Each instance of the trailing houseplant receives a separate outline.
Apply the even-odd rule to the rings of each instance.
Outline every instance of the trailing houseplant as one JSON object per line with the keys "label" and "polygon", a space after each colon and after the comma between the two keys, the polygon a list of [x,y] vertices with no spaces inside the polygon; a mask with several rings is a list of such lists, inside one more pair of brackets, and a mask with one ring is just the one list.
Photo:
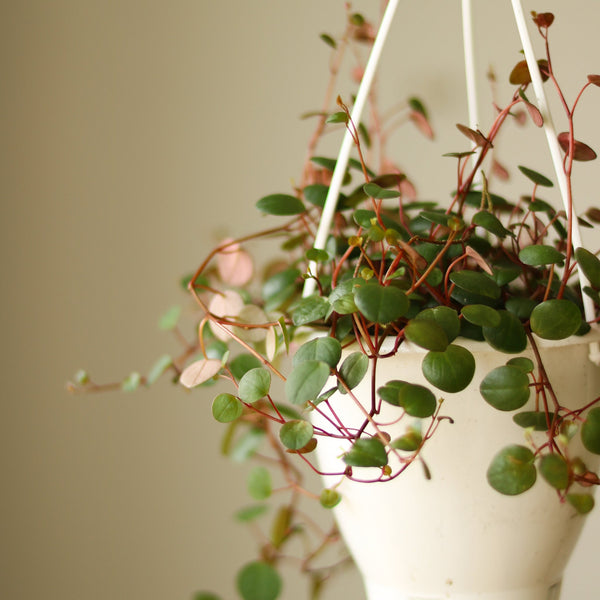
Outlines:
{"label": "trailing houseplant", "polygon": [[[487,483],[502,495],[521,495],[534,486],[549,486],[559,502],[584,515],[593,507],[592,487],[600,482],[592,461],[576,449],[579,442],[588,453],[600,454],[600,390],[572,404],[555,393],[556,383],[543,358],[543,340],[558,341],[580,336],[593,345],[596,313],[600,305],[600,262],[594,252],[573,244],[574,221],[593,227],[599,211],[590,210],[585,221],[574,214],[571,182],[574,162],[594,160],[596,153],[575,135],[574,113],[588,87],[600,86],[600,76],[590,74],[571,105],[567,103],[552,66],[547,34],[555,18],[549,13],[532,14],[546,47],[546,57],[538,62],[543,77],[554,90],[564,110],[564,132],[559,134],[568,194],[568,211],[556,209],[539,197],[540,189],[553,186],[552,179],[521,164],[513,174],[522,182],[524,195],[512,201],[493,192],[494,180],[506,176],[494,153],[500,131],[528,119],[540,127],[544,117],[529,98],[530,73],[524,60],[509,75],[515,91],[503,106],[495,106],[492,124],[483,132],[459,124],[466,148],[447,155],[457,166],[449,202],[422,201],[408,175],[387,156],[386,139],[399,123],[410,121],[426,136],[433,135],[422,101],[412,97],[389,120],[384,118],[371,98],[371,123],[351,121],[351,99],[326,98],[323,109],[311,115],[317,122],[299,183],[290,193],[269,195],[257,201],[257,209],[278,219],[268,230],[224,241],[211,251],[186,284],[198,310],[192,344],[179,333],[177,309],[166,314],[161,323],[183,340],[182,355],[162,357],[146,377],[133,373],[121,385],[132,390],[170,372],[187,388],[208,387],[218,380],[229,384],[229,390],[216,393],[212,406],[213,418],[226,425],[224,450],[238,458],[253,458],[260,462],[249,474],[249,492],[258,503],[240,511],[239,519],[255,523],[264,518],[266,499],[288,497],[274,514],[260,549],[260,560],[248,564],[238,575],[238,589],[245,600],[278,598],[281,589],[277,568],[311,529],[317,531],[316,542],[296,558],[310,579],[314,598],[331,572],[348,562],[336,556],[328,567],[319,562],[330,544],[339,538],[336,528],[321,531],[298,505],[306,496],[331,509],[342,501],[344,481],[384,486],[415,470],[434,480],[439,470],[427,459],[427,447],[455,420],[447,396],[462,393],[471,384],[477,367],[477,354],[469,349],[474,341],[503,356],[501,364],[486,372],[478,386],[482,404],[498,410],[498,420],[512,419],[522,430],[522,442],[499,446],[487,470]],[[315,235],[336,161],[318,154],[318,143],[327,133],[346,130],[352,132],[355,154],[347,171],[326,247],[314,248]],[[322,40],[332,47],[332,91],[342,58],[349,46],[373,44],[374,30],[363,16],[349,11],[346,32],[338,40],[323,34]],[[384,364],[416,346],[421,354],[419,379],[378,378]],[[323,471],[314,455],[326,439],[343,447],[339,469]],[[254,243],[266,243],[276,256],[257,275],[250,252]],[[323,491],[306,486],[303,467],[328,477]],[[339,399],[358,408],[359,422],[344,422]],[[105,389],[80,372],[75,385],[87,390]],[[592,319],[584,310],[584,300],[595,311]],[[360,79],[360,62],[354,74]]]}

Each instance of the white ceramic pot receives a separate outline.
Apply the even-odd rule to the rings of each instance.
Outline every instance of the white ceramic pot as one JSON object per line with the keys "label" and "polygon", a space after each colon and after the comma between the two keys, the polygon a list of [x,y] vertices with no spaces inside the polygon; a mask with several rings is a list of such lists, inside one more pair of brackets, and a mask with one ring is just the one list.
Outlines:
{"label": "white ceramic pot", "polygon": [[[431,472],[431,480],[426,480],[421,463],[413,463],[399,478],[387,483],[365,484],[345,480],[339,489],[344,498],[334,511],[343,536],[363,576],[369,600],[555,600],[559,599],[562,574],[585,520],[568,503],[560,503],[555,491],[540,477],[531,489],[519,496],[503,496],[490,487],[486,479],[486,471],[494,455],[510,443],[527,445],[523,429],[513,423],[513,413],[503,413],[489,406],[479,394],[479,382],[490,370],[507,362],[512,356],[491,350],[487,344],[465,340],[456,340],[476,355],[477,368],[473,381],[466,390],[456,394],[442,393],[444,403],[441,414],[452,416],[454,425],[445,420],[423,450],[423,457]],[[598,368],[588,360],[589,336],[554,343],[540,342],[543,359],[551,382],[563,405],[574,407],[583,405],[592,399],[592,385],[598,391]],[[430,386],[423,378],[420,367],[425,351],[408,344],[393,358],[379,361],[377,386],[393,379],[407,380]],[[317,449],[320,467],[325,473],[343,470],[340,455],[347,449],[337,440],[321,438]],[[331,401],[344,423],[361,424],[365,418],[347,395],[338,395]],[[368,375],[354,392],[358,398],[370,398]],[[392,428],[386,428],[394,438],[405,433],[408,422],[403,420]],[[399,409],[387,406],[379,421],[392,421]],[[584,458],[591,469],[596,467],[596,457]],[[370,470],[354,468],[354,475],[368,475]],[[585,454],[575,439],[572,452]],[[339,482],[339,477],[326,479],[327,486]],[[529,350],[521,355],[533,356]]]}

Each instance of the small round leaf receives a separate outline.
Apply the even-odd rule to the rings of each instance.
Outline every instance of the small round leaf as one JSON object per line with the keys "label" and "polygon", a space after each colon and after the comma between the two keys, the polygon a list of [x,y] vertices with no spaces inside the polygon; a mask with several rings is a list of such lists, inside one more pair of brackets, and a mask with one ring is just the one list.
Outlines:
{"label": "small round leaf", "polygon": [[212,412],[214,419],[221,423],[226,423],[234,421],[240,417],[243,413],[243,406],[239,399],[232,395],[227,393],[222,393],[215,398],[212,405]]}
{"label": "small round leaf", "polygon": [[487,473],[487,479],[491,486],[497,491],[506,495],[517,495],[522,493],[532,487],[536,480],[537,474],[534,462],[535,457],[532,451],[523,446],[517,445],[512,445],[505,448],[496,455],[489,466]]}
{"label": "small round leaf", "polygon": [[285,447],[291,450],[299,450],[305,447],[311,440],[314,432],[313,427],[308,421],[302,420],[293,420],[286,423],[281,427],[279,435],[282,442]]}
{"label": "small round leaf", "polygon": [[293,196],[285,194],[274,194],[261,198],[256,204],[257,208],[262,212],[273,215],[284,216],[294,215],[303,213],[306,210],[302,202],[297,198]]}
{"label": "small round leaf", "polygon": [[462,307],[461,313],[468,322],[481,327],[496,327],[500,325],[501,318],[498,312],[494,309],[488,306],[480,304],[473,304]]}
{"label": "small round leaf", "polygon": [[341,501],[342,497],[337,490],[331,489],[323,489],[320,495],[320,502],[323,507],[328,509],[333,508],[338,505]]}
{"label": "small round leaf", "polygon": [[600,407],[595,407],[590,410],[581,429],[581,436],[583,444],[587,450],[595,454],[600,454]]}
{"label": "small round leaf", "polygon": [[565,258],[562,253],[552,246],[546,245],[531,245],[523,248],[519,253],[519,260],[525,264],[531,266],[541,266],[553,264],[562,264]]}
{"label": "small round leaf", "polygon": [[260,466],[252,469],[249,474],[247,481],[248,491],[252,498],[256,500],[264,500],[271,496],[272,489],[271,476],[269,470],[264,467]]}
{"label": "small round leaf", "polygon": [[297,351],[294,356],[292,363],[294,367],[302,362],[309,360],[315,360],[327,363],[330,367],[335,368],[341,357],[341,344],[337,339],[329,337],[319,337],[303,344]]}
{"label": "small round leaf", "polygon": [[349,451],[345,454],[343,459],[346,464],[350,466],[361,467],[382,467],[388,464],[388,459],[384,444],[377,438],[362,438],[357,440]]}
{"label": "small round leaf", "polygon": [[506,411],[511,411],[520,408],[526,404],[530,396],[529,379],[526,373],[514,366],[507,365],[498,367],[487,374],[480,384],[480,392],[483,397],[490,405],[499,410]]}
{"label": "small round leaf", "polygon": [[563,339],[575,334],[579,330],[582,321],[580,309],[571,301],[564,299],[553,299],[540,303],[533,309],[530,319],[531,330],[540,337],[544,339],[556,340]]}
{"label": "small round leaf", "polygon": [[[346,357],[341,366],[339,372],[340,377],[344,382],[348,388],[353,389],[360,383],[368,371],[369,363],[368,357],[361,352],[357,351]],[[347,393],[345,387],[338,383],[338,388],[341,393]]]}
{"label": "small round leaf", "polygon": [[330,374],[330,368],[328,364],[321,361],[313,360],[308,360],[299,364],[293,368],[285,384],[285,390],[288,400],[293,404],[302,405],[307,402],[316,400],[324,386]]}
{"label": "small round leaf", "polygon": [[547,416],[545,412],[539,411],[524,411],[514,415],[513,420],[518,426],[525,428],[532,428],[536,431],[547,431],[554,418],[554,413],[548,413]]}
{"label": "small round leaf", "polygon": [[585,249],[580,247],[574,252],[579,266],[589,280],[592,287],[600,289],[600,261],[596,255]]}
{"label": "small round leaf", "polygon": [[567,488],[569,484],[569,468],[564,458],[557,454],[548,454],[543,456],[539,465],[539,471],[547,482],[556,489],[563,490]]}
{"label": "small round leaf", "polygon": [[266,396],[269,392],[271,381],[271,373],[266,368],[261,367],[251,369],[244,374],[239,383],[238,394],[242,401],[249,403],[255,402]]}
{"label": "small round leaf", "polygon": [[431,320],[421,319],[422,320],[414,319],[409,322],[404,331],[406,338],[417,345],[428,350],[439,351],[443,352],[448,347],[448,338],[444,330],[438,324]]}
{"label": "small round leaf", "polygon": [[461,325],[457,312],[452,308],[444,306],[439,306],[423,310],[417,314],[414,320],[432,321],[442,328],[446,334],[448,342],[451,343],[460,333]]}
{"label": "small round leaf", "polygon": [[590,512],[594,507],[595,502],[594,498],[591,494],[587,494],[571,493],[566,496],[567,501],[572,505],[579,514],[586,514]]}
{"label": "small round leaf", "polygon": [[369,320],[376,323],[385,324],[395,321],[406,313],[409,307],[409,301],[405,293],[397,287],[391,286],[383,286],[376,283],[367,283],[355,288],[355,303],[361,313]]}
{"label": "small round leaf", "polygon": [[422,364],[422,370],[425,377],[432,385],[444,391],[453,393],[461,391],[467,387],[472,380],[475,370],[475,360],[472,354],[466,349],[460,346],[451,344],[444,352],[436,352],[430,351],[425,357]]}
{"label": "small round leaf", "polygon": [[465,291],[475,293],[494,300],[500,297],[501,290],[492,277],[482,272],[466,270],[454,272],[450,274],[450,280],[458,287]]}
{"label": "small round leaf", "polygon": [[238,574],[237,579],[237,588],[243,599],[244,600],[275,600],[279,597],[282,587],[282,583],[281,578],[275,569],[270,565],[261,561],[258,561],[247,564]]}
{"label": "small round leaf", "polygon": [[518,318],[508,311],[502,310],[498,312],[501,318],[500,325],[496,327],[483,327],[482,329],[485,340],[495,349],[502,352],[515,354],[524,351],[527,346],[527,338],[524,327]]}

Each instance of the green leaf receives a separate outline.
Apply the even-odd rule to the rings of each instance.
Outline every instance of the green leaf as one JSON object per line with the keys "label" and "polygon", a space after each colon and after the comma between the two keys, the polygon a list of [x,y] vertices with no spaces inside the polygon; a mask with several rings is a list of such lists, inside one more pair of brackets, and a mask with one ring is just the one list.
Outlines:
{"label": "green leaf", "polygon": [[285,392],[290,403],[297,405],[303,405],[307,402],[312,402],[316,400],[327,381],[330,375],[330,368],[328,364],[324,362],[315,360],[309,360],[300,363],[293,368],[285,384]]}
{"label": "green leaf", "polygon": [[261,292],[265,303],[265,311],[276,310],[295,293],[301,278],[301,273],[299,269],[293,268],[288,268],[273,275],[264,282]]}
{"label": "green leaf", "polygon": [[341,344],[337,339],[329,337],[319,337],[303,344],[296,352],[293,358],[292,363],[293,367],[308,360],[313,360],[325,362],[332,368],[336,367],[341,357],[342,349]]}
{"label": "green leaf", "polygon": [[386,324],[395,321],[406,313],[409,308],[409,301],[405,293],[397,287],[391,286],[383,286],[375,282],[376,283],[367,283],[355,288],[354,297],[356,305],[361,313],[370,321],[382,324]]}
{"label": "green leaf", "polygon": [[243,406],[239,399],[232,395],[227,393],[222,393],[215,398],[212,405],[212,415],[218,422],[225,423],[234,421],[240,417],[243,413]]}
{"label": "green leaf", "polygon": [[76,372],[76,373],[74,377],[74,380],[77,385],[85,385],[90,382],[90,377],[88,372],[82,369],[81,369]]}
{"label": "green leaf", "polygon": [[323,297],[315,295],[301,299],[298,303],[292,310],[292,319],[295,326],[301,326],[321,320],[325,317],[329,309],[329,302]]}
{"label": "green leaf", "polygon": [[237,588],[243,599],[244,600],[275,600],[279,597],[282,587],[282,583],[281,578],[275,569],[270,565],[261,561],[257,561],[248,564],[240,571],[237,577]]}
{"label": "green leaf", "polygon": [[257,401],[264,397],[269,393],[271,381],[271,373],[265,368],[260,367],[251,369],[244,374],[239,383],[238,394],[242,401],[252,403]]}
{"label": "green leaf", "polygon": [[577,248],[575,251],[575,256],[578,262],[579,267],[588,279],[592,287],[596,288],[600,288],[600,261],[597,256],[596,256],[584,248]]}
{"label": "green leaf", "polygon": [[229,362],[229,368],[237,381],[241,380],[245,373],[255,368],[260,368],[262,365],[261,361],[254,355],[247,353],[241,353]]}
{"label": "green leaf", "polygon": [[331,260],[329,253],[325,250],[314,248],[310,248],[306,253],[307,260],[312,261],[319,263],[323,263],[327,262]]}
{"label": "green leaf", "polygon": [[422,437],[421,433],[417,430],[413,428],[409,428],[409,430],[402,436],[398,438],[391,442],[391,447],[398,450],[414,452],[419,448],[422,442]]}
{"label": "green leaf", "polygon": [[181,306],[173,306],[164,313],[159,320],[158,325],[161,330],[170,330],[174,329],[177,325],[179,318],[181,314]]}
{"label": "green leaf", "polygon": [[416,315],[415,320],[424,320],[433,321],[443,329],[446,334],[449,344],[460,334],[461,325],[457,312],[452,308],[444,306],[437,306],[437,307],[425,309]]}
{"label": "green leaf", "polygon": [[132,372],[121,384],[121,389],[126,392],[130,392],[134,391],[138,389],[142,381],[140,373],[136,372]]}
{"label": "green leaf", "polygon": [[579,514],[586,514],[590,512],[594,507],[595,502],[593,496],[590,494],[569,493],[566,497],[567,501],[574,507]]}
{"label": "green leaf", "polygon": [[229,451],[225,451],[225,454],[229,456],[233,462],[243,462],[254,456],[254,455],[264,440],[266,435],[264,431],[255,427],[250,427],[236,442],[235,446]]}
{"label": "green leaf", "polygon": [[321,505],[325,508],[331,509],[338,505],[341,501],[342,498],[338,491],[334,489],[323,489],[320,495],[320,501]]}
{"label": "green leaf", "polygon": [[587,415],[584,423],[581,429],[581,437],[583,444],[587,450],[595,454],[600,454],[600,407],[595,407],[590,410]]}
{"label": "green leaf", "polygon": [[428,118],[428,114],[426,109],[423,103],[419,98],[415,97],[411,97],[408,101],[410,108],[415,111],[421,114],[426,118]]}
{"label": "green leaf", "polygon": [[306,210],[303,203],[297,198],[293,196],[285,194],[272,194],[262,198],[256,203],[256,207],[262,212],[273,215],[282,216],[287,216],[301,214]]}
{"label": "green leaf", "polygon": [[575,334],[579,330],[582,321],[580,309],[574,303],[569,300],[563,299],[552,299],[541,303],[536,306],[531,313],[530,322],[531,330],[540,337],[544,339],[556,340],[563,339]]}
{"label": "green leaf", "polygon": [[222,600],[220,596],[214,594],[209,592],[199,591],[201,592],[196,592],[192,598],[192,600]]}
{"label": "green leaf", "polygon": [[437,407],[437,401],[435,395],[427,388],[423,386],[400,380],[393,380],[380,387],[377,391],[381,398],[385,401],[393,405],[402,407],[408,415],[419,418],[425,418],[433,415]]}
{"label": "green leaf", "polygon": [[335,49],[337,48],[337,43],[329,34],[323,33],[319,36],[322,41],[323,41],[332,48]]}
{"label": "green leaf", "polygon": [[527,375],[522,370],[515,366],[506,365],[495,368],[483,379],[480,385],[480,392],[483,397],[490,405],[499,410],[506,411],[511,411],[520,408],[526,404],[530,396],[529,379]]}
{"label": "green leaf", "polygon": [[567,489],[569,482],[569,468],[567,463],[563,457],[554,453],[552,454],[548,454],[543,456],[538,467],[541,474],[550,485],[556,489],[561,490]]}
{"label": "green leaf", "polygon": [[326,120],[327,123],[347,123],[348,121],[348,116],[346,112],[340,111],[341,112],[336,112],[329,115]]}
{"label": "green leaf", "polygon": [[169,355],[165,354],[160,357],[154,364],[150,370],[147,376],[146,381],[147,385],[151,385],[155,383],[165,372],[169,368],[173,365],[172,359]]}
{"label": "green leaf", "polygon": [[524,411],[514,415],[513,420],[518,426],[525,428],[532,428],[536,431],[548,431],[548,422],[552,423],[554,417],[554,413],[549,413],[547,418],[545,411]]}
{"label": "green leaf", "polygon": [[397,198],[401,195],[399,191],[395,190],[391,190],[385,189],[375,183],[371,183],[364,184],[363,189],[364,191],[369,197],[379,199],[386,199]]}
{"label": "green leaf", "polygon": [[502,352],[516,354],[524,351],[527,346],[527,339],[524,327],[516,316],[507,311],[502,310],[498,312],[501,318],[500,326],[494,327],[483,327],[482,329],[485,340],[495,349]]}
{"label": "green leaf", "polygon": [[281,441],[285,447],[291,450],[299,450],[303,448],[309,443],[313,436],[314,431],[313,427],[308,421],[302,420],[287,421],[281,428],[279,435]]}
{"label": "green leaf", "polygon": [[303,190],[303,194],[305,199],[312,204],[322,209],[325,205],[327,196],[329,191],[329,186],[322,184],[313,184],[306,186]]}
{"label": "green leaf", "polygon": [[546,177],[533,170],[523,166],[518,166],[519,170],[527,177],[532,181],[538,185],[545,187],[553,187],[553,182]]}
{"label": "green leaf", "polygon": [[510,230],[506,229],[498,218],[487,210],[481,210],[473,216],[472,223],[480,227],[502,239],[508,236],[514,236]]}
{"label": "green leaf", "polygon": [[[355,388],[362,380],[368,371],[369,363],[368,357],[360,351],[352,353],[345,358],[339,370],[339,376],[349,389]],[[338,390],[343,394],[347,393],[346,388],[338,382]]]}
{"label": "green leaf", "polygon": [[501,319],[499,313],[494,309],[488,306],[480,304],[473,304],[465,306],[461,309],[461,313],[466,320],[475,325],[482,327],[496,327],[500,325]]}
{"label": "green leaf", "polygon": [[443,352],[428,352],[425,357],[422,363],[422,370],[425,377],[429,382],[440,390],[452,393],[461,391],[467,387],[472,380],[475,370],[475,360],[472,354],[466,349],[457,345],[452,344]]}
{"label": "green leaf", "polygon": [[526,357],[516,357],[507,361],[507,365],[510,365],[518,368],[525,373],[529,373],[533,372],[535,366],[532,360]]}
{"label": "green leaf", "polygon": [[501,290],[494,280],[487,274],[480,272],[467,270],[452,272],[449,277],[452,282],[458,287],[468,292],[473,292],[496,301],[500,296]]}
{"label": "green leaf", "polygon": [[268,505],[262,504],[259,505],[255,505],[244,507],[238,510],[234,515],[235,519],[241,522],[249,522],[253,521],[266,513],[269,509]]}
{"label": "green leaf", "polygon": [[505,308],[520,320],[528,320],[533,310],[538,303],[534,300],[529,298],[515,297],[506,299]]}
{"label": "green leaf", "polygon": [[523,248],[519,253],[519,260],[525,264],[531,266],[543,266],[553,264],[562,264],[565,258],[564,255],[552,246],[546,245],[531,245]]}
{"label": "green leaf", "polygon": [[351,449],[345,454],[343,459],[346,464],[350,466],[363,467],[384,467],[388,462],[387,454],[383,443],[377,438],[361,438],[356,440]]}
{"label": "green leaf", "polygon": [[405,337],[415,344],[428,350],[438,351],[442,352],[448,347],[448,338],[443,328],[434,321],[426,319],[413,319],[407,325],[404,330]]}
{"label": "green leaf", "polygon": [[256,500],[265,500],[271,496],[272,490],[271,474],[267,468],[262,466],[258,466],[253,468],[248,475],[247,482],[248,491],[251,497]]}
{"label": "green leaf", "polygon": [[509,495],[517,495],[522,493],[532,487],[536,480],[537,474],[534,463],[535,457],[531,450],[523,446],[517,445],[510,445],[502,450],[495,456],[490,465],[487,472],[487,480],[494,489],[502,494]]}

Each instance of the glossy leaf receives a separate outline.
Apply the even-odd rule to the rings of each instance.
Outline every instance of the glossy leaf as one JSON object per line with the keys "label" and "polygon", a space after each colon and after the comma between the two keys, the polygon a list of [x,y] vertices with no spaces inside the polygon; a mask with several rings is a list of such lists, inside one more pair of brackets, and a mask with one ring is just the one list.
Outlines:
{"label": "glossy leaf", "polygon": [[543,187],[553,187],[553,183],[551,180],[537,172],[524,166],[518,166],[519,170],[528,178],[534,183]]}
{"label": "glossy leaf", "polygon": [[527,339],[524,327],[517,317],[510,312],[502,310],[498,312],[501,318],[500,326],[494,327],[483,327],[482,329],[485,340],[494,348],[502,352],[516,354],[524,351],[527,346]]}
{"label": "glossy leaf", "polygon": [[501,221],[494,215],[486,210],[481,210],[473,216],[472,223],[480,227],[502,239],[510,235],[513,235],[511,231],[505,228]]}
{"label": "glossy leaf", "polygon": [[284,446],[291,450],[299,450],[305,447],[311,440],[314,432],[313,427],[308,421],[302,420],[293,420],[285,423],[281,428],[279,433],[280,439]]}
{"label": "glossy leaf", "polygon": [[409,301],[405,293],[397,287],[391,286],[383,286],[376,283],[367,283],[355,288],[354,294],[355,302],[360,312],[369,320],[377,323],[386,324],[395,321],[406,313],[409,307]]}
{"label": "glossy leaf", "polygon": [[432,320],[422,319],[412,319],[404,329],[405,336],[408,340],[421,347],[430,350],[443,352],[448,347],[448,338],[443,328]]}
{"label": "glossy leaf", "polygon": [[[352,353],[345,358],[339,370],[340,377],[347,387],[351,389],[355,388],[362,380],[368,371],[369,363],[368,357],[361,352],[357,351]],[[338,388],[341,393],[347,393],[345,387],[338,383]]]}
{"label": "glossy leaf", "polygon": [[543,266],[553,264],[562,264],[565,258],[564,255],[552,246],[539,244],[524,247],[519,253],[519,260],[525,264],[531,266]]}
{"label": "glossy leaf", "polygon": [[201,384],[207,381],[218,374],[222,367],[221,360],[215,359],[201,359],[196,361],[185,368],[180,377],[180,383],[188,388],[192,388]]}
{"label": "glossy leaf", "polygon": [[340,343],[337,339],[329,337],[319,337],[303,344],[296,352],[293,358],[292,364],[294,367],[303,362],[309,360],[315,360],[327,363],[330,367],[335,368],[341,357],[342,348]]}
{"label": "glossy leaf", "polygon": [[253,468],[248,475],[247,481],[248,491],[251,497],[256,500],[264,500],[270,497],[272,492],[271,472],[265,467],[259,466]]}
{"label": "glossy leaf", "polygon": [[592,287],[600,290],[600,261],[597,256],[593,254],[585,248],[580,247],[575,250],[575,254],[579,267],[588,279]]}
{"label": "glossy leaf", "polygon": [[569,468],[567,463],[564,458],[557,454],[547,454],[542,457],[538,468],[540,473],[549,484],[554,488],[560,490],[565,490],[569,484]]}
{"label": "glossy leaf", "polygon": [[512,417],[514,422],[521,427],[526,428],[532,428],[536,431],[547,431],[549,427],[547,423],[551,423],[554,417],[554,413],[549,413],[547,417],[546,412],[538,411],[525,411],[516,414]]}
{"label": "glossy leaf", "polygon": [[212,415],[218,422],[225,423],[234,421],[242,415],[244,409],[242,404],[238,398],[228,393],[222,393],[215,398],[212,405]]}
{"label": "glossy leaf", "polygon": [[237,577],[237,589],[244,600],[275,600],[279,597],[282,587],[282,583],[281,578],[277,572],[272,566],[264,562],[258,561],[247,564],[240,572]]}
{"label": "glossy leaf", "polygon": [[472,292],[496,301],[500,296],[500,289],[491,276],[481,272],[466,270],[461,271],[456,271],[451,273],[449,279],[458,287],[468,292]]}
{"label": "glossy leaf", "polygon": [[320,502],[323,507],[330,509],[335,507],[341,502],[342,498],[340,494],[337,490],[333,489],[323,489],[320,495]]}
{"label": "glossy leaf", "polygon": [[[526,85],[531,83],[531,77],[527,62],[526,60],[521,60],[513,69],[509,77],[509,82],[514,85]],[[543,82],[548,79],[548,62],[544,58],[537,61],[537,62]]]}
{"label": "glossy leaf", "polygon": [[499,312],[489,306],[478,304],[464,306],[460,312],[466,320],[475,325],[482,327],[496,327],[500,325],[501,319]]}
{"label": "glossy leaf", "polygon": [[509,495],[517,495],[526,491],[534,485],[537,477],[537,472],[534,463],[535,457],[532,451],[523,446],[517,445],[512,445],[505,448],[496,455],[489,466],[487,473],[487,480],[494,489],[502,494]]}
{"label": "glossy leaf", "polygon": [[239,397],[245,402],[249,403],[253,403],[263,398],[269,393],[271,381],[271,375],[270,371],[262,367],[258,367],[250,370],[245,373],[239,382],[238,393]]}
{"label": "glossy leaf", "polygon": [[262,198],[256,203],[256,207],[262,212],[268,214],[280,216],[288,216],[302,214],[306,210],[303,203],[297,198],[293,196],[285,194],[272,194]]}
{"label": "glossy leaf", "polygon": [[595,407],[590,410],[587,415],[581,429],[581,436],[583,444],[587,450],[595,454],[600,454],[600,407]]}
{"label": "glossy leaf", "polygon": [[444,352],[428,352],[422,363],[422,370],[425,377],[430,383],[439,389],[444,391],[453,393],[461,391],[467,387],[472,380],[475,370],[475,360],[472,354],[466,349],[460,346],[451,344]]}
{"label": "glossy leaf", "polygon": [[307,186],[303,190],[303,194],[305,199],[312,204],[320,208],[323,208],[325,204],[329,189],[328,185],[320,184],[312,184]]}
{"label": "glossy leaf", "polygon": [[301,363],[294,367],[289,375],[285,385],[286,396],[291,403],[297,405],[303,405],[307,402],[316,400],[325,385],[330,374],[330,368],[327,363],[315,360],[308,360]]}
{"label": "glossy leaf", "polygon": [[460,333],[460,320],[456,311],[450,307],[442,306],[438,306],[423,310],[417,314],[414,320],[422,321],[423,320],[432,321],[443,329],[450,344]]}
{"label": "glossy leaf", "polygon": [[517,367],[508,365],[495,368],[483,379],[480,385],[480,393],[486,401],[496,409],[504,411],[511,411],[523,407],[527,402],[530,396],[529,379],[526,373]]}
{"label": "glossy leaf", "polygon": [[349,451],[345,454],[343,459],[346,464],[350,466],[361,467],[384,467],[388,462],[387,454],[383,443],[377,438],[362,438],[357,440]]}
{"label": "glossy leaf", "polygon": [[301,326],[321,320],[326,316],[329,308],[329,302],[324,298],[316,295],[301,299],[299,303],[292,309],[292,319],[295,326]]}
{"label": "glossy leaf", "polygon": [[507,365],[513,366],[518,368],[525,373],[530,373],[534,371],[535,366],[532,360],[526,357],[516,357],[507,361]]}
{"label": "glossy leaf", "polygon": [[563,339],[575,334],[579,330],[582,320],[580,309],[571,301],[564,299],[552,299],[538,304],[533,310],[530,317],[530,322],[531,330],[540,337],[544,339],[556,340]]}

